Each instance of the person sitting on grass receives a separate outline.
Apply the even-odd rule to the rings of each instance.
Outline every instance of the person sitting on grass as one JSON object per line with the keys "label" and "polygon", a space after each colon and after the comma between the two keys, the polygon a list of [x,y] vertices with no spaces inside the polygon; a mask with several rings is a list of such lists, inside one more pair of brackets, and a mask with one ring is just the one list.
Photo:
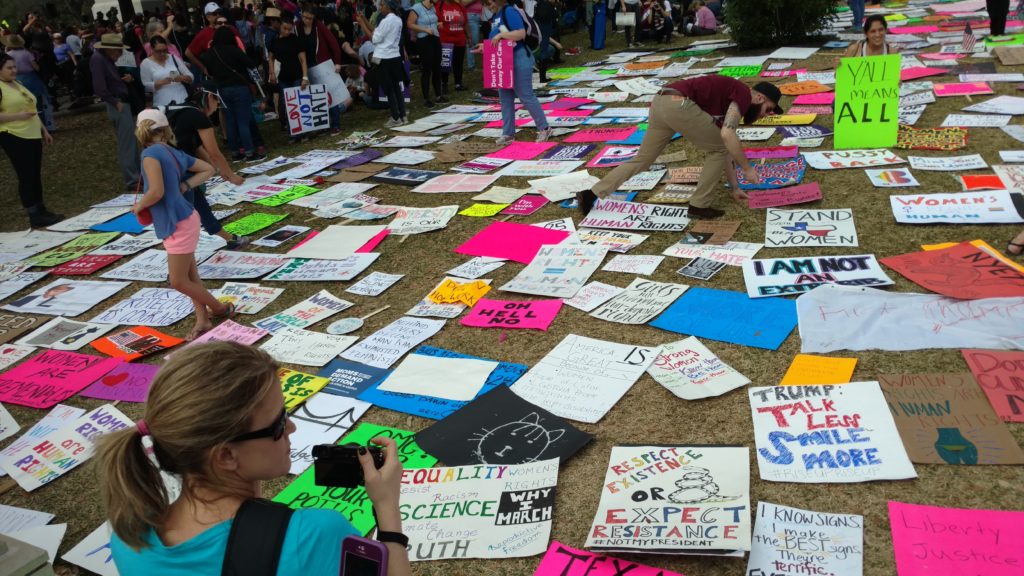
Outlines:
{"label": "person sitting on grass", "polygon": [[198,186],[214,175],[214,168],[208,163],[190,156],[170,146],[176,143],[166,115],[155,109],[146,109],[139,114],[136,125],[136,137],[143,148],[142,159],[144,194],[137,200],[132,209],[137,216],[146,212],[151,216],[156,236],[162,240],[168,259],[169,280],[171,287],[192,299],[196,313],[196,323],[186,339],[192,341],[212,328],[211,312],[215,314],[214,318],[232,318],[235,313],[235,305],[218,301],[204,286],[199,276],[194,255],[200,236],[200,216],[184,196],[188,191]]}
{"label": "person sitting on grass", "polygon": [[[121,574],[167,574],[216,575],[238,573],[224,562],[232,542],[244,547],[243,539],[231,540],[235,524],[252,530],[252,509],[282,506],[262,501],[262,482],[287,476],[291,465],[289,436],[297,429],[289,418],[275,361],[260,348],[231,342],[214,342],[195,345],[176,352],[159,370],[148,393],[144,416],[133,427],[102,435],[97,446],[97,465],[102,477],[100,488],[111,530],[110,547],[115,566]],[[276,566],[268,572],[283,576],[338,576],[343,539],[361,534],[336,510],[311,508],[296,510],[287,518]],[[358,458],[365,481],[365,491],[376,512],[378,536],[388,548],[387,576],[408,576],[411,572],[401,530],[399,506],[402,467],[393,438],[377,437],[370,441],[384,448],[384,464],[378,470],[366,448],[360,448]],[[175,498],[163,480],[164,475],[180,478],[181,494]]]}

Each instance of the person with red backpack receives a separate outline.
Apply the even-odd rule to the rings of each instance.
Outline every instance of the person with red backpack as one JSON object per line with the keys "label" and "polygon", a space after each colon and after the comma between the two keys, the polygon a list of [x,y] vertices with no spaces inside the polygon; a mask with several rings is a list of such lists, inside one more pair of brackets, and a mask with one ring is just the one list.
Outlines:
{"label": "person with red backpack", "polygon": [[[515,101],[517,97],[530,114],[538,130],[536,142],[546,142],[550,137],[552,132],[542,108],[533,90],[532,77],[535,62],[532,50],[539,46],[540,34],[537,24],[526,13],[519,0],[484,0],[485,7],[494,14],[488,41],[495,46],[502,40],[511,40],[517,42],[513,52],[513,89],[498,89],[501,102],[502,126],[502,136],[496,141],[500,144],[507,144],[513,141],[515,136]],[[473,50],[482,53],[482,44]]]}

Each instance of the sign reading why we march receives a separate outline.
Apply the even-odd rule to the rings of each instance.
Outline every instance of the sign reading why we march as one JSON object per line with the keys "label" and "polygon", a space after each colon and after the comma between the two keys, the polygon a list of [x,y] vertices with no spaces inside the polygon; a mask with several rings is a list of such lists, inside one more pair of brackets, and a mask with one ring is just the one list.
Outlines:
{"label": "sign reading why we march", "polygon": [[878,382],[857,382],[839,385],[764,387],[749,389],[760,477],[767,481],[809,483],[844,483],[913,478],[917,476],[905,450]]}
{"label": "sign reading why we march", "polygon": [[583,228],[591,228],[682,232],[689,222],[688,213],[688,208],[684,206],[669,206],[631,202],[625,202],[607,199],[601,199],[594,203],[593,208],[586,218],[578,224]]}
{"label": "sign reading why we march", "polygon": [[585,544],[587,549],[673,553],[728,554],[750,549],[751,529],[750,525],[748,448],[727,446],[647,446],[613,446],[601,493],[601,499]]}
{"label": "sign reading why we march", "polygon": [[897,54],[892,55],[843,58],[836,72],[836,90],[834,128],[834,139],[836,148],[843,149],[866,146],[879,147],[889,147],[895,145],[897,138],[901,57]]}
{"label": "sign reading why we march", "polygon": [[476,465],[446,468],[405,469],[402,476],[400,513],[404,531],[409,537],[409,557],[413,561],[461,558],[505,558],[533,556],[544,552],[549,541],[559,466],[558,457],[533,463],[514,465]]}
{"label": "sign reading why we march", "polygon": [[852,286],[876,286],[893,285],[893,280],[887,276],[874,255],[859,255],[797,258],[760,259],[745,261],[742,265],[748,295],[753,298],[799,294],[810,290],[820,285],[830,283]]}

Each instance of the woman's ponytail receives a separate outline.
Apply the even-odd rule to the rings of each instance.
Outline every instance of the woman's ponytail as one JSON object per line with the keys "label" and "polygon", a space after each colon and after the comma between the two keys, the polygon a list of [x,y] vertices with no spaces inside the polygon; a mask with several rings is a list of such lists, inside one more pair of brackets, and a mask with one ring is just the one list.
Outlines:
{"label": "woman's ponytail", "polygon": [[128,545],[136,550],[147,546],[146,535],[151,528],[161,525],[171,504],[159,470],[146,455],[142,442],[142,434],[138,428],[134,427],[104,435],[98,440],[97,463],[101,476],[101,493],[113,531]]}

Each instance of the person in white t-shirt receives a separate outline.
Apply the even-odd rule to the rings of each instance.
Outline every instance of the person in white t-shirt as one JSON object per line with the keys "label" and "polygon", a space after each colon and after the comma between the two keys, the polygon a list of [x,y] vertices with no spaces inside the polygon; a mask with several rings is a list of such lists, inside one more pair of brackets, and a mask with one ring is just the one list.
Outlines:
{"label": "person in white t-shirt", "polygon": [[147,92],[153,93],[153,106],[165,106],[173,102],[180,104],[186,102],[188,95],[186,85],[193,83],[193,77],[187,66],[169,52],[168,43],[163,37],[156,35],[150,39],[151,55],[142,62],[140,69],[142,83]]}
{"label": "person in white t-shirt", "polygon": [[383,125],[388,128],[407,124],[408,120],[402,86],[405,79],[404,63],[400,46],[403,24],[399,15],[401,8],[400,0],[386,0],[380,4],[381,19],[376,27],[372,26],[360,12],[356,12],[357,22],[367,36],[372,37],[373,49],[372,63],[377,67],[380,84],[388,101],[392,117]]}

